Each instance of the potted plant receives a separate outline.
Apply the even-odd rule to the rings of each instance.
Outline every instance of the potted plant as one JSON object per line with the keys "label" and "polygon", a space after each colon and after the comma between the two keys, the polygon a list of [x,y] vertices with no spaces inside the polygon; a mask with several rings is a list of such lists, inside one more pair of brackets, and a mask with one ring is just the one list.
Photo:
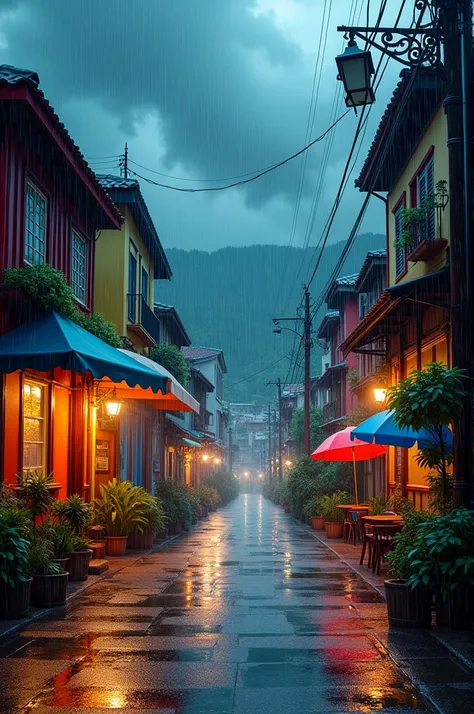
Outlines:
{"label": "potted plant", "polygon": [[27,616],[30,599],[30,592],[32,579],[28,574],[28,567],[29,545],[27,540],[22,536],[20,531],[10,525],[8,517],[5,513],[0,512],[0,619],[15,619]]}
{"label": "potted plant", "polygon": [[313,496],[305,505],[303,508],[303,512],[306,517],[310,519],[312,529],[321,531],[325,529],[325,521],[324,517],[321,513],[321,497]]}
{"label": "potted plant", "polygon": [[17,485],[16,490],[20,499],[29,510],[35,522],[38,518],[42,521],[54,501],[52,490],[54,486],[52,479],[52,474],[48,475],[44,475],[41,471],[34,470],[17,474]]}
{"label": "potted plant", "polygon": [[371,515],[381,515],[384,511],[389,510],[389,499],[385,498],[384,494],[380,494],[368,500],[369,508]]}
{"label": "potted plant", "polygon": [[436,619],[438,625],[449,624],[452,629],[469,629],[473,612],[470,597],[474,583],[474,519],[467,509],[459,508],[446,515],[437,517],[419,526],[413,549],[409,555],[412,572],[408,582],[413,588],[423,583],[435,593]]}
{"label": "potted plant", "polygon": [[165,524],[165,516],[163,507],[156,497],[148,493],[143,489],[141,489],[142,514],[146,524],[142,525],[140,530],[137,528],[132,529],[129,534],[127,545],[130,549],[148,550],[152,548],[155,535],[161,531]]}
{"label": "potted plant", "polygon": [[325,524],[326,534],[329,539],[333,539],[342,538],[343,532],[343,510],[337,507],[340,504],[346,504],[350,502],[350,497],[348,493],[343,491],[337,491],[330,495],[326,495],[321,498],[320,503],[320,507],[321,513],[325,520]]}
{"label": "potted plant", "polygon": [[35,533],[34,537],[46,540],[50,543],[53,556],[53,562],[58,563],[63,570],[68,571],[69,557],[72,550],[72,539],[73,535],[71,530],[66,524],[49,519],[40,524],[35,527]]}
{"label": "potted plant", "polygon": [[68,568],[70,581],[85,581],[88,577],[90,560],[91,560],[93,552],[89,545],[89,540],[81,535],[73,534],[71,540],[71,549],[69,555],[69,566]]}
{"label": "potted plant", "polygon": [[198,490],[195,488],[190,486],[186,486],[186,495],[191,507],[192,513],[192,517],[193,523],[196,523],[201,516],[201,501]]}
{"label": "potted plant", "polygon": [[107,484],[100,484],[100,496],[94,503],[95,517],[99,525],[105,526],[106,534],[106,551],[108,556],[120,556],[125,555],[128,533],[135,528],[141,531],[146,525],[146,520],[143,514],[143,501],[140,490],[135,487],[128,481],[119,481],[115,478]]}
{"label": "potted plant", "polygon": [[390,566],[390,578],[385,581],[385,589],[389,624],[394,627],[415,628],[427,628],[431,626],[431,607],[433,596],[432,591],[427,584],[420,582],[412,587],[409,583],[409,579],[413,571],[410,556],[414,548],[415,542],[420,525],[431,519],[433,515],[420,511],[412,511],[406,514],[403,529],[395,535],[395,546],[386,556]]}
{"label": "potted plant", "polygon": [[64,501],[57,500],[52,504],[51,511],[60,521],[67,524],[74,534],[79,535],[87,529],[91,521],[92,513],[91,507],[79,494],[73,494]]}
{"label": "potted plant", "polygon": [[[183,486],[171,480],[165,480],[157,484],[157,494],[163,506],[168,522],[168,531],[171,535],[180,533],[182,528],[189,528],[192,521],[192,513],[191,506]],[[207,487],[201,485],[198,490],[201,502],[204,500],[202,495]]]}
{"label": "potted plant", "polygon": [[44,538],[37,537],[35,535],[30,543],[28,570],[33,579],[31,587],[31,603],[38,607],[50,608],[65,604],[68,578],[68,572],[64,571],[59,564],[53,562],[54,554],[50,542]]}

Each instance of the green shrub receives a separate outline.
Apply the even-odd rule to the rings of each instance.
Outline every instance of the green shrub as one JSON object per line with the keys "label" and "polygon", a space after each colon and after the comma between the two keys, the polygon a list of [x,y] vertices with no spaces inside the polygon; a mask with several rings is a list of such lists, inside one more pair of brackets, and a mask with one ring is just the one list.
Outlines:
{"label": "green shrub", "polygon": [[164,480],[166,481],[158,482],[156,486],[157,495],[163,506],[166,517],[170,523],[180,523],[184,529],[190,528],[192,521],[192,510],[191,505],[187,497],[185,487],[181,484],[169,479]]}
{"label": "green shrub", "polygon": [[186,495],[190,504],[193,518],[193,522],[196,522],[200,516],[201,512],[201,502],[198,490],[195,488],[190,486],[186,486]]}
{"label": "green shrub", "polygon": [[26,539],[20,535],[19,531],[11,526],[2,513],[0,513],[0,582],[7,586],[14,587],[16,583],[26,581],[28,576],[29,552],[29,545]]}
{"label": "green shrub", "polygon": [[43,518],[50,508],[54,500],[51,494],[50,487],[53,482],[52,478],[52,474],[44,475],[40,470],[34,470],[17,474],[18,482],[18,494],[20,498],[31,513],[34,518],[38,517]]}
{"label": "green shrub", "polygon": [[73,535],[71,529],[64,523],[56,522],[49,519],[35,528],[35,539],[40,539],[49,543],[55,559],[62,559],[68,556],[73,549]]}
{"label": "green shrub", "polygon": [[55,501],[52,505],[52,513],[61,521],[67,524],[75,534],[79,534],[90,525],[92,514],[92,508],[79,494],[74,494],[68,497],[66,501]]}
{"label": "green shrub", "polygon": [[306,504],[313,499],[339,491],[350,490],[352,482],[350,464],[328,463],[316,461],[305,455],[297,459],[293,467],[289,470],[287,482],[287,498],[292,514],[296,517],[301,519],[306,513]]}
{"label": "green shrub", "polygon": [[119,481],[115,478],[107,484],[100,484],[100,497],[94,502],[94,513],[95,521],[104,527],[108,536],[123,536],[134,530],[141,532],[147,527],[147,521],[144,513],[146,498],[144,489],[133,485],[128,481]]}
{"label": "green shrub", "polygon": [[54,553],[51,542],[43,538],[38,537],[34,537],[30,545],[29,550],[28,564],[27,569],[30,576],[41,575],[50,575],[62,573],[64,571],[59,564],[53,562],[54,557]]}
{"label": "green shrub", "polygon": [[220,499],[218,491],[214,488],[203,483],[197,487],[197,491],[199,496],[200,501],[205,508],[212,508],[216,507],[219,503]]}
{"label": "green shrub", "polygon": [[403,580],[407,580],[413,571],[410,562],[410,554],[414,548],[417,534],[420,525],[425,522],[433,519],[434,515],[424,511],[411,511],[405,515],[403,529],[394,535],[395,544],[393,550],[387,553],[386,558],[390,566],[390,576],[395,579]]}
{"label": "green shrub", "polygon": [[238,480],[228,471],[224,467],[209,474],[202,480],[204,484],[216,490],[219,495],[221,504],[226,505],[236,498],[239,493],[239,487]]}
{"label": "green shrub", "polygon": [[185,358],[181,350],[174,345],[164,344],[158,344],[150,350],[150,358],[158,363],[170,372],[182,386],[187,387],[189,383],[189,369]]}
{"label": "green shrub", "polygon": [[327,522],[341,522],[343,519],[343,509],[337,507],[338,504],[346,504],[350,502],[350,496],[347,492],[341,491],[337,491],[331,495],[326,495],[321,498],[320,505],[321,513]]}

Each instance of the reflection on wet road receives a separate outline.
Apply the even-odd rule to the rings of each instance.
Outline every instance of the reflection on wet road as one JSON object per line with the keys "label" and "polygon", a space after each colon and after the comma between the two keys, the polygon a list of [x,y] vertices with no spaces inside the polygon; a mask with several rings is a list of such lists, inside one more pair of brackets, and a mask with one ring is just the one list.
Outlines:
{"label": "reflection on wet road", "polygon": [[333,554],[276,507],[254,494],[241,496],[232,506],[214,514],[191,533],[91,588],[69,605],[34,623],[19,634],[0,640],[0,687],[3,694],[1,714],[22,710],[43,714],[95,714],[109,711],[190,714],[238,714],[414,710],[418,705],[415,692],[404,681],[382,645],[387,633],[385,607],[378,595]]}

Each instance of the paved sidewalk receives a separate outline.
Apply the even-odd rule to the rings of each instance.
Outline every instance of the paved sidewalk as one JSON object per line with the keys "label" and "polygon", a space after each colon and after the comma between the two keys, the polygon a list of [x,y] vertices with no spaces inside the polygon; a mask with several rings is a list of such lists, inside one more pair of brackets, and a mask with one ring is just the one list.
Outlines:
{"label": "paved sidewalk", "polygon": [[407,680],[405,672],[428,688],[433,683],[445,693],[446,713],[471,714],[474,695],[470,674],[451,661],[445,649],[421,633],[388,632],[384,601],[376,592],[312,534],[259,495],[242,495],[238,500],[162,550],[146,556],[76,597],[69,605],[33,622],[19,633],[0,639],[0,678],[1,714],[32,711],[36,714],[103,714],[107,712],[187,714],[278,714],[366,712],[425,712],[425,700]]}

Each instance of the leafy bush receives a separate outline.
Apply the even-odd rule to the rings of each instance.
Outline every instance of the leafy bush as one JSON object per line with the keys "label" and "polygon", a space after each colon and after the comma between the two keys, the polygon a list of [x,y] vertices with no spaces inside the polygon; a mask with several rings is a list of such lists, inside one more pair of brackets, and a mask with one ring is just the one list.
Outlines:
{"label": "leafy bush", "polygon": [[197,487],[197,492],[202,505],[206,508],[212,508],[216,507],[219,503],[220,499],[218,491],[214,488],[203,483]]}
{"label": "leafy bush", "polygon": [[14,587],[16,583],[26,581],[28,576],[28,569],[29,545],[26,539],[21,536],[17,529],[10,526],[7,518],[0,512],[0,582],[10,587]]}
{"label": "leafy bush", "polygon": [[73,494],[64,501],[55,501],[52,505],[52,513],[61,521],[67,524],[74,533],[78,534],[89,526],[92,516],[92,507],[82,497],[77,494]]}
{"label": "leafy bush", "polygon": [[128,481],[119,481],[115,478],[106,485],[100,484],[100,497],[94,502],[94,515],[96,522],[104,527],[108,536],[125,536],[133,529],[143,532],[148,524],[144,514],[145,502],[144,489],[134,486]]}
{"label": "leafy bush", "polygon": [[185,487],[181,484],[169,479],[157,483],[157,495],[163,506],[166,517],[170,523],[179,523],[185,528],[189,528],[192,522],[192,510],[191,505],[187,497]]}
{"label": "leafy bush", "polygon": [[239,493],[239,486],[238,482],[230,472],[223,468],[222,468],[208,475],[202,480],[204,484],[216,490],[219,495],[221,504],[226,505],[236,498]]}
{"label": "leafy bush", "polygon": [[174,345],[164,344],[158,344],[150,350],[150,358],[160,364],[172,374],[182,386],[187,387],[189,383],[189,369],[184,356],[180,349]]}
{"label": "leafy bush", "polygon": [[350,497],[348,493],[343,491],[337,491],[331,495],[326,495],[321,498],[320,505],[321,513],[327,522],[339,522],[343,520],[343,509],[337,508],[337,504],[346,504],[350,502]]}
{"label": "leafy bush", "polygon": [[414,547],[409,554],[411,574],[408,581],[412,587],[422,584],[428,586],[445,600],[450,592],[460,587],[474,585],[474,519],[470,512],[463,508],[459,508],[446,515],[440,516],[419,525],[414,543]]}
{"label": "leafy bush", "polygon": [[395,544],[394,549],[387,553],[386,558],[390,566],[390,576],[396,579],[403,580],[407,580],[412,572],[412,568],[410,564],[410,554],[413,550],[419,527],[421,524],[433,519],[433,515],[424,511],[413,511],[407,513],[404,519],[404,527],[400,532],[395,534]]}
{"label": "leafy bush", "polygon": [[196,488],[190,486],[186,486],[186,495],[190,504],[192,512],[193,522],[196,522],[200,516],[201,512],[201,502],[198,491]]}
{"label": "leafy bush", "polygon": [[72,534],[71,541],[71,552],[82,552],[88,550],[90,545],[90,540],[80,535]]}
{"label": "leafy bush", "polygon": [[[310,410],[310,444],[312,451],[323,442],[327,435],[321,427],[324,421],[321,408],[312,406]],[[304,443],[304,408],[301,407],[294,409],[289,429],[292,439],[296,442],[298,450],[301,451]]]}
{"label": "leafy bush", "polygon": [[308,501],[338,491],[345,491],[351,489],[351,471],[347,464],[318,462],[305,455],[297,459],[293,467],[289,470],[287,482],[287,498],[292,514],[299,518],[306,514],[305,508]]}
{"label": "leafy bush", "polygon": [[73,534],[69,527],[64,523],[48,520],[35,528],[35,539],[41,539],[49,543],[55,559],[62,559],[68,556],[73,549],[73,544],[72,540]]}
{"label": "leafy bush", "polygon": [[368,503],[371,515],[381,515],[384,511],[389,510],[389,500],[382,494],[369,499]]}
{"label": "leafy bush", "polygon": [[23,537],[27,539],[31,537],[33,526],[33,522],[31,512],[20,503],[18,501],[16,505],[11,506],[4,508],[0,508],[0,512],[3,518],[7,523],[9,527],[14,528]]}
{"label": "leafy bush", "polygon": [[32,265],[19,268],[9,268],[3,271],[4,284],[20,288],[31,297],[32,301],[43,308],[53,310],[62,316],[73,321],[102,340],[115,347],[123,347],[122,341],[116,332],[114,324],[98,313],[86,315],[79,309],[71,288],[68,284],[65,275],[60,271],[47,264]]}
{"label": "leafy bush", "polygon": [[310,500],[307,501],[303,507],[303,514],[307,520],[311,519],[314,516],[321,515],[321,497],[317,496],[313,496]]}

